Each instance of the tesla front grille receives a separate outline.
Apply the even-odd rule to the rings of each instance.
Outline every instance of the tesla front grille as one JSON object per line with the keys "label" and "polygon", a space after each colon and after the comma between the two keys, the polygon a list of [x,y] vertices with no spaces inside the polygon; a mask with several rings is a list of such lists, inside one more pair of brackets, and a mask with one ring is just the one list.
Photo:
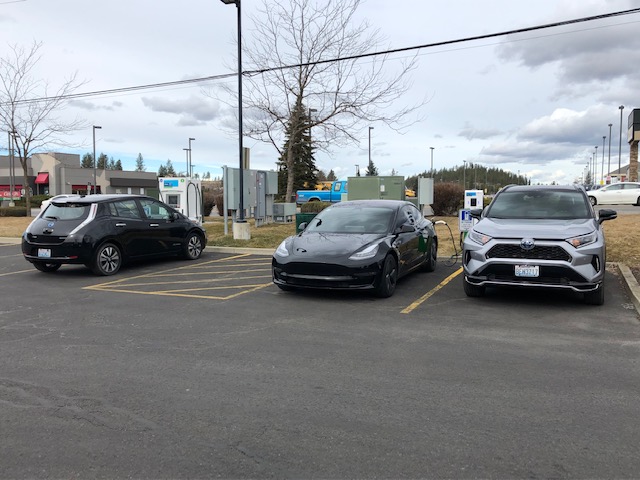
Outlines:
{"label": "tesla front grille", "polygon": [[558,246],[535,246],[530,250],[523,250],[520,245],[512,244],[497,244],[486,255],[487,258],[505,258],[522,259],[545,260],[554,260],[571,262],[571,256],[562,248]]}

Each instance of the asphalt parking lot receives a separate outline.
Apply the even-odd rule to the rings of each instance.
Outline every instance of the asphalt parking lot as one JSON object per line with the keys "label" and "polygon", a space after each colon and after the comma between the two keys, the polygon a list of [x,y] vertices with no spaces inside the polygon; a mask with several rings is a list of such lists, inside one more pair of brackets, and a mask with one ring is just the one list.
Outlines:
{"label": "asphalt parking lot", "polygon": [[282,292],[271,283],[269,256],[206,251],[196,263],[173,260],[124,267],[116,277],[95,277],[84,267],[64,266],[55,274],[40,273],[24,260],[17,245],[0,247],[1,314],[0,319],[0,478],[86,477],[135,478],[411,478],[636,477],[640,464],[635,447],[640,443],[640,321],[614,270],[607,272],[607,300],[602,308],[584,305],[578,295],[561,292],[490,291],[484,299],[468,299],[462,290],[459,266],[441,261],[435,273],[417,273],[401,281],[393,297],[382,300],[363,293]]}

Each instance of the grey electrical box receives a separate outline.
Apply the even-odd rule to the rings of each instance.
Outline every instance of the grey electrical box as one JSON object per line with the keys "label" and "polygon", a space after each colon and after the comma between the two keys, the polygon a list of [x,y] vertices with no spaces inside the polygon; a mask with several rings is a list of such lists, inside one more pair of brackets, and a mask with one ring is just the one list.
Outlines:
{"label": "grey electrical box", "polygon": [[295,203],[273,203],[273,213],[274,221],[280,223],[288,223],[292,222],[294,217],[296,214],[296,207],[297,207]]}
{"label": "grey electrical box", "polygon": [[359,177],[348,177],[348,200],[376,199],[405,200],[405,184],[404,177],[400,176],[369,176]]}

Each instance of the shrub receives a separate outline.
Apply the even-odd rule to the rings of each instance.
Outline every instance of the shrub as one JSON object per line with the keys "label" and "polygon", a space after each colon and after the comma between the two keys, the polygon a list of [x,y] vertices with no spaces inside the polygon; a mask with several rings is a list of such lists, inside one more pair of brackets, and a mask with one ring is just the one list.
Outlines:
{"label": "shrub", "polygon": [[464,203],[464,190],[461,185],[454,183],[436,183],[434,186],[434,202],[432,206],[434,215],[439,216],[457,216],[458,210],[462,208]]}
{"label": "shrub", "polygon": [[[211,212],[216,204],[216,194],[211,191],[204,191],[202,195],[203,195],[203,216],[209,216]],[[222,197],[222,195],[219,196]]]}
{"label": "shrub", "polygon": [[27,215],[26,211],[26,207],[14,206],[16,207],[0,207],[0,217],[26,217]]}
{"label": "shrub", "polygon": [[214,195],[214,203],[217,209],[220,216],[224,216],[224,195],[222,194],[218,194]]}
{"label": "shrub", "polygon": [[331,205],[331,202],[310,201],[301,205],[300,210],[301,213],[318,213]]}

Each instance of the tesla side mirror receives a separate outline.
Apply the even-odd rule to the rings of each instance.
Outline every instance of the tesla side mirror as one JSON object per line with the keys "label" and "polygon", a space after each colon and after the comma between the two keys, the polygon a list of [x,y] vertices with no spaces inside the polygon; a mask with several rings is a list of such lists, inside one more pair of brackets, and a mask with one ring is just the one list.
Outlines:
{"label": "tesla side mirror", "polygon": [[395,230],[396,235],[397,234],[402,233],[409,233],[414,232],[417,230],[416,229],[413,225],[406,223],[400,227]]}
{"label": "tesla side mirror", "polygon": [[307,222],[303,222],[301,223],[300,223],[297,230],[299,231],[297,232],[301,232],[305,230],[308,224]]}
{"label": "tesla side mirror", "polygon": [[611,220],[617,218],[617,212],[613,210],[607,209],[600,209],[598,213],[599,219],[598,217],[598,221],[601,225],[604,221],[608,220]]}

